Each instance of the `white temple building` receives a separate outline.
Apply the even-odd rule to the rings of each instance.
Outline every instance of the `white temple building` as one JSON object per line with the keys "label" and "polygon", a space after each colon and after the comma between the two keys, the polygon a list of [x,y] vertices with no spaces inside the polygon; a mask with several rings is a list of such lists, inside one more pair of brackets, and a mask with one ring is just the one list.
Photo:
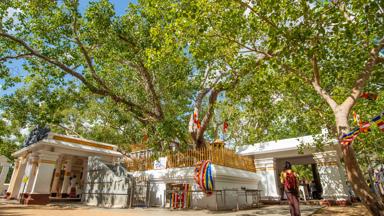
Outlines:
{"label": "white temple building", "polygon": [[77,138],[62,135],[53,133],[49,133],[47,137],[27,147],[21,149],[12,155],[16,158],[14,169],[7,193],[8,199],[20,199],[27,204],[45,204],[49,202],[49,197],[56,197],[59,193],[61,197],[68,197],[70,192],[69,189],[71,183],[70,178],[76,178],[76,183],[81,188],[86,180],[88,157],[93,156],[97,156],[106,161],[112,162],[122,155],[117,150],[116,146],[108,144]]}
{"label": "white temple building", "polygon": [[293,165],[311,165],[314,179],[319,188],[322,192],[323,199],[340,200],[348,199],[348,189],[346,183],[346,178],[344,169],[340,162],[341,156],[336,144],[337,140],[331,140],[325,143],[325,151],[321,152],[315,152],[315,147],[305,150],[303,154],[298,154],[298,149],[300,145],[314,146],[317,141],[313,136],[304,136],[302,137],[285,139],[242,146],[237,149],[238,155],[247,155],[252,156],[254,160],[259,183],[258,188],[262,190],[262,195],[263,199],[279,200],[282,196],[281,186],[279,176],[283,169],[286,161],[288,161]]}

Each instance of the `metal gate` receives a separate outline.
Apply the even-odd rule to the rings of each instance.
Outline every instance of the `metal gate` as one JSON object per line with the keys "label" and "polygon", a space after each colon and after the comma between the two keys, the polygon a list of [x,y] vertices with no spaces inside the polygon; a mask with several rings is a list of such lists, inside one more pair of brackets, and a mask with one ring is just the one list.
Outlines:
{"label": "metal gate", "polygon": [[133,194],[131,202],[131,206],[134,207],[150,207],[150,182],[146,179],[139,178],[135,178],[133,186],[132,194]]}

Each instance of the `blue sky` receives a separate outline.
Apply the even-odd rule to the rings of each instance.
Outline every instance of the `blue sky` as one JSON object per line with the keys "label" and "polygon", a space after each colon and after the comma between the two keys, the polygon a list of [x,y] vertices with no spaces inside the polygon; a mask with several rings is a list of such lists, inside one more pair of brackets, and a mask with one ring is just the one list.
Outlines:
{"label": "blue sky", "polygon": [[[137,3],[137,0],[108,0],[114,5],[117,16],[118,15],[123,15],[129,4],[130,3]],[[21,75],[26,74],[22,67],[22,60],[18,60],[8,65],[12,72],[12,75]],[[15,87],[4,90],[0,89],[0,96],[1,96],[12,93],[13,92],[19,87],[23,85],[24,84],[20,83],[15,86]],[[88,7],[89,3],[90,2],[95,0],[80,0],[80,11],[82,12]],[[4,80],[0,79],[0,86],[4,84]]]}
{"label": "blue sky", "polygon": [[[109,2],[110,2],[114,5],[115,9],[117,15],[123,15],[129,3],[137,3],[137,0],[109,0]],[[80,10],[83,11],[87,8],[89,2],[92,2],[89,0],[80,0]]]}

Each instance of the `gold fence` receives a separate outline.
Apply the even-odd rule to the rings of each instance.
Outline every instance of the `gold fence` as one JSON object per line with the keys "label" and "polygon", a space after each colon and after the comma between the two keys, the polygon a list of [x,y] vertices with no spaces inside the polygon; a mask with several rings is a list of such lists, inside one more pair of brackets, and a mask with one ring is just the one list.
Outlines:
{"label": "gold fence", "polygon": [[142,171],[149,170],[153,169],[154,161],[152,158],[134,158],[126,161],[126,166],[128,171]]}
{"label": "gold fence", "polygon": [[[193,167],[198,161],[205,160],[211,160],[213,164],[244,170],[254,172],[256,171],[255,166],[253,161],[251,157],[237,155],[234,151],[228,149],[222,148],[217,148],[209,147],[195,150],[188,150],[184,152],[178,152],[172,153],[167,155],[167,168]],[[150,158],[142,158],[138,159],[134,159],[127,162],[127,166],[128,170],[133,171],[140,171],[153,169],[154,160]]]}

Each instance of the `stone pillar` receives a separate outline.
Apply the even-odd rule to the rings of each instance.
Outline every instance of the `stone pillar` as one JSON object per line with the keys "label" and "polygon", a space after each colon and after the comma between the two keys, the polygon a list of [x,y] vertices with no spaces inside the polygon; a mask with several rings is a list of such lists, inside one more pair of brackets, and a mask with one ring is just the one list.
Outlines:
{"label": "stone pillar", "polygon": [[280,198],[280,191],[278,185],[279,178],[279,174],[277,173],[276,160],[275,158],[264,158],[262,159],[255,159],[256,174],[257,174],[259,181],[258,185],[258,189],[262,190],[262,191],[261,195],[262,199],[271,200],[279,200]]}
{"label": "stone pillar", "polygon": [[62,198],[64,198],[68,197],[68,189],[70,185],[70,180],[72,168],[72,164],[73,158],[71,157],[72,158],[68,158],[65,162],[65,171],[64,178],[61,190],[61,194]]}
{"label": "stone pillar", "polygon": [[4,187],[5,182],[9,169],[10,164],[8,162],[6,157],[4,156],[0,156],[0,165],[2,168],[1,167],[0,180],[0,195],[4,195],[5,189],[5,185]]}
{"label": "stone pillar", "polygon": [[49,203],[50,189],[51,181],[53,176],[53,172],[58,158],[58,153],[46,151],[39,151],[39,159],[38,163],[39,163],[34,181],[31,192],[28,197],[25,201],[25,204],[45,204]]}
{"label": "stone pillar", "polygon": [[27,192],[26,191],[28,183],[31,184],[33,184],[33,180],[32,183],[29,178],[30,178],[31,173],[33,165],[32,163],[33,159],[32,158],[36,156],[36,154],[32,155],[30,154],[26,160],[26,166],[24,172],[22,176],[22,180],[20,186],[18,194],[22,195]]}
{"label": "stone pillar", "polygon": [[15,184],[16,177],[19,169],[20,163],[20,159],[15,159],[14,163],[14,167],[13,171],[9,185],[7,192],[6,198],[12,198],[10,197],[11,195],[11,191],[12,191]]}
{"label": "stone pillar", "polygon": [[80,183],[82,191],[84,191],[85,187],[85,185],[87,182],[88,165],[88,161],[87,159],[83,159],[83,166],[82,173],[83,171]]}
{"label": "stone pillar", "polygon": [[348,202],[348,189],[346,183],[345,173],[344,173],[336,150],[314,153],[313,155],[317,165],[321,183],[323,190],[323,195],[322,193],[323,198],[327,201],[327,205],[333,204],[334,202],[342,204]]}
{"label": "stone pillar", "polygon": [[23,193],[29,193],[31,192],[34,181],[36,175],[38,163],[39,157],[36,155],[32,155],[29,159],[30,169],[28,173],[27,172],[28,182],[26,184],[25,191],[24,189]]}
{"label": "stone pillar", "polygon": [[59,156],[59,157],[56,164],[55,168],[55,172],[52,184],[51,191],[51,195],[52,197],[56,197],[58,194],[59,190],[58,186],[59,187],[60,176],[61,174],[62,162],[63,156]]}
{"label": "stone pillar", "polygon": [[19,193],[22,182],[22,178],[24,177],[25,168],[26,168],[28,158],[24,158],[20,157],[16,163],[15,169],[17,170],[13,173],[16,174],[12,177],[9,189],[8,190],[7,194],[10,193],[7,196],[8,199],[15,199],[19,198]]}

